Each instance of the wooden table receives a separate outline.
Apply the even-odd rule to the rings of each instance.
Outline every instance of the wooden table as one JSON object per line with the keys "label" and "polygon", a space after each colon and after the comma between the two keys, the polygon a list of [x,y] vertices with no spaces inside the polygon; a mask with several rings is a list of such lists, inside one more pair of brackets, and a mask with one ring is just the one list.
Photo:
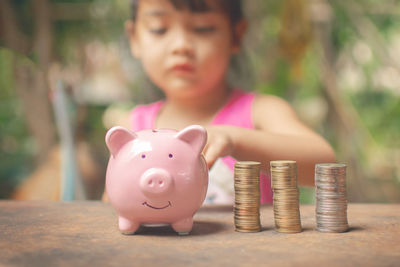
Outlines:
{"label": "wooden table", "polygon": [[350,204],[348,210],[349,223],[351,228],[349,232],[340,234],[322,233],[315,231],[314,206],[301,206],[301,215],[304,232],[296,234],[282,234],[274,231],[272,206],[262,206],[261,215],[263,231],[258,233],[240,233],[234,231],[232,207],[218,206],[201,208],[196,215],[193,230],[189,236],[178,236],[170,227],[150,228],[141,228],[137,234],[129,236],[120,234],[117,228],[116,214],[109,205],[99,202],[24,202],[0,201],[0,265],[11,266],[186,266],[262,266],[266,265],[287,266],[400,266],[400,205],[358,204]]}

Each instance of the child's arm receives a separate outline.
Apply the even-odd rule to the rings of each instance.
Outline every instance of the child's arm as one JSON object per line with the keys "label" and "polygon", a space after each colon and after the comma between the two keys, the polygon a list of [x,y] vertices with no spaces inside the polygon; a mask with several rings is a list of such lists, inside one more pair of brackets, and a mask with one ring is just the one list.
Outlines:
{"label": "child's arm", "polygon": [[269,161],[274,160],[293,160],[297,161],[298,167],[298,177],[300,185],[313,185],[314,181],[314,168],[316,163],[327,162],[335,162],[335,157],[334,152],[330,145],[320,136],[311,130],[299,121],[295,113],[288,103],[277,97],[261,95],[256,97],[253,107],[253,122],[255,129],[247,129],[231,126],[212,126],[207,128],[209,137],[207,145],[205,149],[205,156],[209,165],[213,164],[217,158],[222,156],[231,155],[239,160],[253,160],[261,162],[263,169],[269,170]]}

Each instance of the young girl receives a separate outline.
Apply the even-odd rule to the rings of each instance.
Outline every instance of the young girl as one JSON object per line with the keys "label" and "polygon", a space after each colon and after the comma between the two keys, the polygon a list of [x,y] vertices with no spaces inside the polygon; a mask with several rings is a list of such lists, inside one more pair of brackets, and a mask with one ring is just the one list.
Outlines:
{"label": "young girl", "polygon": [[189,125],[196,124],[204,126],[208,133],[208,142],[203,152],[210,169],[210,183],[207,201],[217,203],[233,203],[233,175],[232,168],[235,160],[250,160],[262,162],[261,189],[261,203],[273,202],[268,175],[269,161],[283,159],[297,160],[298,165],[298,176],[300,185],[313,185],[314,167],[317,162],[334,162],[334,151],[326,141],[299,121],[291,107],[283,100],[277,97],[245,92],[238,88],[228,86],[226,75],[231,56],[239,51],[241,42],[246,29],[246,22],[242,15],[240,0],[133,0],[132,5],[133,16],[125,25],[128,32],[133,55],[141,61],[145,71],[151,79],[165,94],[165,100],[148,105],[137,106],[131,113],[131,128],[136,131],[148,128],[171,128],[179,130]]}

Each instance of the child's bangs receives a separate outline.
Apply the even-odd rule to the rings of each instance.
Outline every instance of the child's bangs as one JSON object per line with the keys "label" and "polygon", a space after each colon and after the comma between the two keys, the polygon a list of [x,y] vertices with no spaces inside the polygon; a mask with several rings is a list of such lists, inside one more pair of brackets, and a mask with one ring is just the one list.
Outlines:
{"label": "child's bangs", "polygon": [[202,12],[215,11],[222,12],[228,15],[233,24],[239,21],[243,17],[242,11],[241,0],[170,0],[176,9],[187,9],[193,12]]}
{"label": "child's bangs", "polygon": [[207,4],[207,0],[170,0],[170,1],[174,6],[177,9],[187,9],[191,11],[192,12],[207,12],[211,10],[212,9],[208,3]]}
{"label": "child's bangs", "polygon": [[[228,16],[233,23],[234,24],[240,20],[243,16],[241,8],[241,0],[169,0],[175,8],[179,10],[186,9],[193,13],[200,12],[206,12],[213,11],[222,12],[228,15]],[[132,12],[132,19],[134,20],[136,19],[136,15],[138,0],[132,0],[131,4]]]}
{"label": "child's bangs", "polygon": [[199,12],[218,11],[222,11],[228,13],[229,8],[229,4],[226,3],[230,1],[222,0],[171,0],[170,1],[174,6],[177,9],[187,9],[192,12]]}

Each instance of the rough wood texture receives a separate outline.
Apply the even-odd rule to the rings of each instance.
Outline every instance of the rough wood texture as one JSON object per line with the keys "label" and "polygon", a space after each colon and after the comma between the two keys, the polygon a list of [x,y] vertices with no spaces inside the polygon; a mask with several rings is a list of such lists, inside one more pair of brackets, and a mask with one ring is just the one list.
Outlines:
{"label": "rough wood texture", "polygon": [[301,215],[304,231],[298,234],[282,234],[274,231],[272,206],[264,206],[261,211],[263,231],[258,233],[239,233],[234,231],[232,207],[202,207],[196,215],[194,227],[189,236],[179,236],[168,227],[150,228],[141,228],[138,234],[130,236],[121,235],[117,228],[116,214],[109,205],[99,202],[30,202],[0,201],[0,265],[25,266],[201,266],[262,266],[267,264],[283,266],[295,265],[300,266],[400,266],[400,205],[372,205],[350,204],[348,212],[349,222],[351,228],[349,232],[340,234],[328,234],[315,231],[314,206],[301,206]]}

